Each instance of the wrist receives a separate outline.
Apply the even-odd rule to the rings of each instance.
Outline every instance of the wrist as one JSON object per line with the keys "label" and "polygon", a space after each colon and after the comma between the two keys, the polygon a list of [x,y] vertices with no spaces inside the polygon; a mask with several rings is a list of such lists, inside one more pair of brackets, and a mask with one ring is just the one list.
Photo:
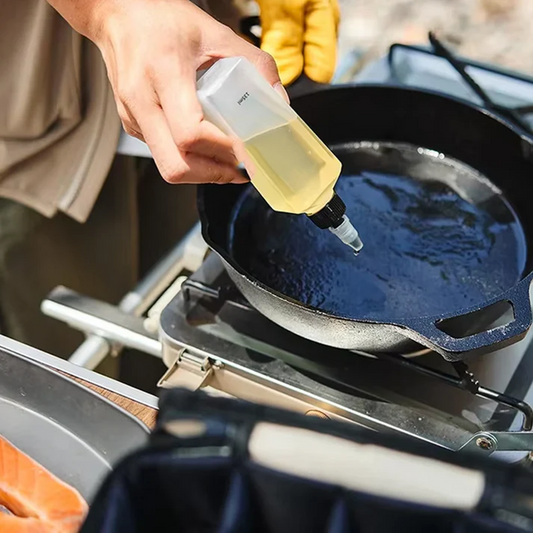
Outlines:
{"label": "wrist", "polygon": [[112,13],[118,9],[119,0],[48,0],[48,3],[78,32],[95,42],[99,39]]}
{"label": "wrist", "polygon": [[[168,4],[168,0],[77,0],[75,1],[84,4],[90,4],[90,9],[86,19],[83,34],[85,35],[99,46],[107,41],[112,40],[111,37],[124,26],[125,19],[135,20],[139,23],[148,19],[151,10],[158,11],[157,7],[162,7]],[[193,4],[189,0],[172,0],[172,3],[177,4],[184,5],[188,7]],[[61,1],[71,2],[74,0],[62,0]]]}
{"label": "wrist", "polygon": [[106,39],[109,28],[117,14],[121,9],[122,0],[85,0],[85,4],[90,4],[90,7],[85,14],[85,18],[83,22],[83,26],[80,32],[98,45],[101,41]]}

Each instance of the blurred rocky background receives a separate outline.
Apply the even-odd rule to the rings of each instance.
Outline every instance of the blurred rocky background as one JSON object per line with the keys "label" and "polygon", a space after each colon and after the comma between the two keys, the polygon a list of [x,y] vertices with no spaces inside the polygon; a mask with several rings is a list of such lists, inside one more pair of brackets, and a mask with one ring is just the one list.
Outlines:
{"label": "blurred rocky background", "polygon": [[340,32],[340,56],[356,49],[361,66],[386,52],[391,43],[398,42],[409,44],[428,44],[427,33],[432,30],[457,53],[477,60],[491,62],[513,69],[533,74],[533,0],[340,0],[342,20]]}

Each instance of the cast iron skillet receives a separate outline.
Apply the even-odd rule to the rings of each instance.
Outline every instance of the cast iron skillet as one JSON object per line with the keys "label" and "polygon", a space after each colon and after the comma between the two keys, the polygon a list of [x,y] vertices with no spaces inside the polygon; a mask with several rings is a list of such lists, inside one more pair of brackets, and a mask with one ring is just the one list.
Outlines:
{"label": "cast iron skillet", "polygon": [[[377,85],[327,88],[293,99],[292,106],[325,143],[331,147],[343,163],[343,173],[336,188],[347,205],[350,217],[366,245],[357,259],[331,233],[317,229],[305,216],[292,216],[272,211],[251,185],[199,186],[198,204],[204,239],[221,258],[232,280],[252,305],[273,322],[309,340],[340,348],[371,352],[416,350],[420,344],[435,350],[448,360],[457,362],[468,354],[488,352],[514,343],[525,335],[532,323],[529,289],[532,275],[533,212],[530,208],[533,173],[533,142],[527,135],[492,112],[428,91]],[[493,325],[502,316],[503,325]]]}

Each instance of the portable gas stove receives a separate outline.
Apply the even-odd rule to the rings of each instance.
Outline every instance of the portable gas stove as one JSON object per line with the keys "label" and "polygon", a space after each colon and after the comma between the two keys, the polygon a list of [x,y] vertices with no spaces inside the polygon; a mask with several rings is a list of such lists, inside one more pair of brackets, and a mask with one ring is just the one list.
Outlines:
{"label": "portable gas stove", "polygon": [[[184,281],[179,292],[165,308],[160,317],[160,337],[163,349],[163,358],[169,369],[161,381],[162,386],[206,387],[248,400],[272,404],[323,417],[344,419],[372,429],[398,432],[455,450],[471,446],[500,450],[517,446],[499,434],[512,429],[530,430],[533,412],[527,404],[515,398],[528,397],[533,379],[533,347],[528,340],[470,364],[453,367],[436,354],[423,351],[416,359],[387,354],[374,355],[345,351],[313,343],[284,330],[261,315],[244,300],[228,277],[219,258],[212,253],[194,274]],[[482,377],[483,383],[490,383],[492,388],[481,386],[472,375]]]}
{"label": "portable gas stove", "polygon": [[[529,405],[533,400],[533,332],[513,346],[471,361],[453,365],[428,351],[409,357],[387,354],[373,355],[340,350],[310,342],[279,327],[255,311],[238,292],[228,277],[220,260],[213,253],[203,260],[206,249],[197,226],[142,283],[126,297],[118,308],[76,294],[64,288],[55,290],[43,304],[43,311],[91,334],[87,342],[70,360],[93,368],[109,351],[128,346],[162,357],[168,368],[160,383],[163,387],[184,385],[296,410],[312,415],[346,420],[374,430],[396,432],[453,450],[475,450],[510,460],[517,460],[533,450],[533,411]],[[398,83],[438,90],[479,103],[479,98],[448,63],[425,49],[394,45],[387,57],[366,67],[353,79],[350,74],[354,58],[347,57],[338,69],[337,82]],[[531,78],[485,65],[469,63],[468,72],[497,103],[519,109],[525,120],[533,125],[533,83]]]}

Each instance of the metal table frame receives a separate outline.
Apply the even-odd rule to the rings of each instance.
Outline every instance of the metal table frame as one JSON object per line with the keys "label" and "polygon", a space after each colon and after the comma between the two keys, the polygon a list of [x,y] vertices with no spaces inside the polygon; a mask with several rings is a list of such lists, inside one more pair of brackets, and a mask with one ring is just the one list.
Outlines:
{"label": "metal table frame", "polygon": [[[76,293],[64,287],[58,287],[41,303],[41,310],[46,315],[64,322],[74,328],[86,333],[87,338],[71,356],[68,360],[74,364],[91,370],[95,368],[109,355],[117,355],[123,347],[136,349],[157,357],[161,357],[161,346],[158,340],[158,316],[164,306],[179,290],[180,283],[175,281],[181,272],[198,270],[207,252],[207,247],[202,237],[198,222],[181,241],[122,299],[117,307]],[[147,312],[147,319],[140,318]]]}

